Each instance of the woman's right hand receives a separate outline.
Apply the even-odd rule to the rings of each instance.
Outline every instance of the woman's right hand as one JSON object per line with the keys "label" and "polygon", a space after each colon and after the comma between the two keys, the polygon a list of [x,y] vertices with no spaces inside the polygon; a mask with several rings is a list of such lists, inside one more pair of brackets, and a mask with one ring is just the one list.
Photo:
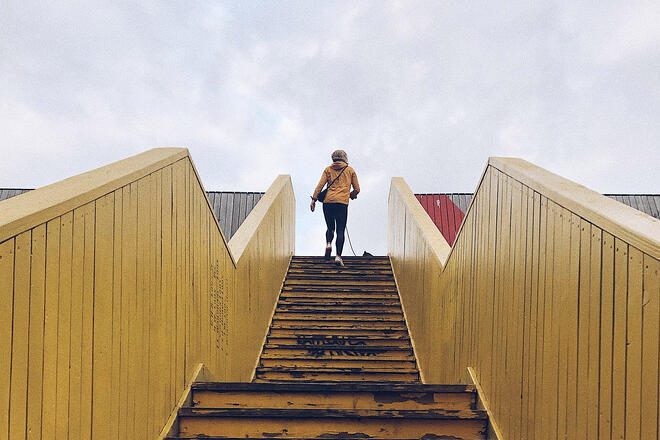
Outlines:
{"label": "woman's right hand", "polygon": [[313,213],[315,209],[315,205],[316,201],[312,199],[310,203],[310,209]]}

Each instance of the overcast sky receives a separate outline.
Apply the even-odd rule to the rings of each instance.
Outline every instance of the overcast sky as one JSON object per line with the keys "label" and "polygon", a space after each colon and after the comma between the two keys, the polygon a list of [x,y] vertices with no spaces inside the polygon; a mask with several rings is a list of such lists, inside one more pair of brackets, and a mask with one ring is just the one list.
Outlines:
{"label": "overcast sky", "polygon": [[264,191],[278,174],[291,174],[297,197],[297,254],[320,253],[324,247],[322,214],[308,212],[309,196],[334,148],[344,148],[359,176],[364,191],[349,209],[349,228],[356,252],[386,253],[387,193],[391,176],[403,176],[415,192],[472,192],[489,156],[518,156],[601,192],[660,193],[660,1],[627,1],[559,2],[335,1],[263,2],[179,1],[101,2],[0,0],[0,187],[38,187],[157,146],[188,146],[207,190]]}

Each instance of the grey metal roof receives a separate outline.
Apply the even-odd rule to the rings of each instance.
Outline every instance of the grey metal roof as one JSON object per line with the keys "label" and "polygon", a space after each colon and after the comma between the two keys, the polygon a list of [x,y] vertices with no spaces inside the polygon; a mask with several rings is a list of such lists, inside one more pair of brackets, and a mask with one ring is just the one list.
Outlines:
{"label": "grey metal roof", "polygon": [[[660,194],[604,194],[604,195],[645,213],[655,218],[660,220]],[[465,213],[471,201],[473,194],[471,193],[433,193],[439,195],[444,195],[448,197]]]}
{"label": "grey metal roof", "polygon": [[[251,211],[264,194],[263,192],[234,192],[208,191],[207,195],[221,228],[227,239],[230,239],[235,233]],[[0,188],[0,201],[2,201],[26,192],[31,191],[31,189]]]}
{"label": "grey metal roof", "polygon": [[231,238],[257,203],[263,197],[264,193],[260,192],[229,192],[209,191],[207,193],[210,202],[221,228],[227,239]]}

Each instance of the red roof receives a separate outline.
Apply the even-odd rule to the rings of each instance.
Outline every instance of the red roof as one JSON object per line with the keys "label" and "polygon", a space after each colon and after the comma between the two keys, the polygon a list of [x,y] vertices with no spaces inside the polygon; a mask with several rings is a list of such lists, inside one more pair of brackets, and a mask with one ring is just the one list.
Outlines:
{"label": "red roof", "polygon": [[416,197],[429,215],[444,237],[450,246],[454,243],[457,234],[464,217],[464,213],[452,200],[448,195],[442,194],[416,194]]}

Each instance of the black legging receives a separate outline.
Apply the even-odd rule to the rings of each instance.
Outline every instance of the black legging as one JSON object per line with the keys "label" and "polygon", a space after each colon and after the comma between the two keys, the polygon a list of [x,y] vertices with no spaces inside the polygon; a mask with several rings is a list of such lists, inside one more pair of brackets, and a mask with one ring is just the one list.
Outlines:
{"label": "black legging", "polygon": [[342,254],[345,237],[344,236],[347,221],[348,205],[340,203],[324,203],[323,206],[324,217],[327,225],[326,238],[326,242],[328,243],[332,242],[336,226],[337,237],[336,244],[336,255],[341,256]]}

